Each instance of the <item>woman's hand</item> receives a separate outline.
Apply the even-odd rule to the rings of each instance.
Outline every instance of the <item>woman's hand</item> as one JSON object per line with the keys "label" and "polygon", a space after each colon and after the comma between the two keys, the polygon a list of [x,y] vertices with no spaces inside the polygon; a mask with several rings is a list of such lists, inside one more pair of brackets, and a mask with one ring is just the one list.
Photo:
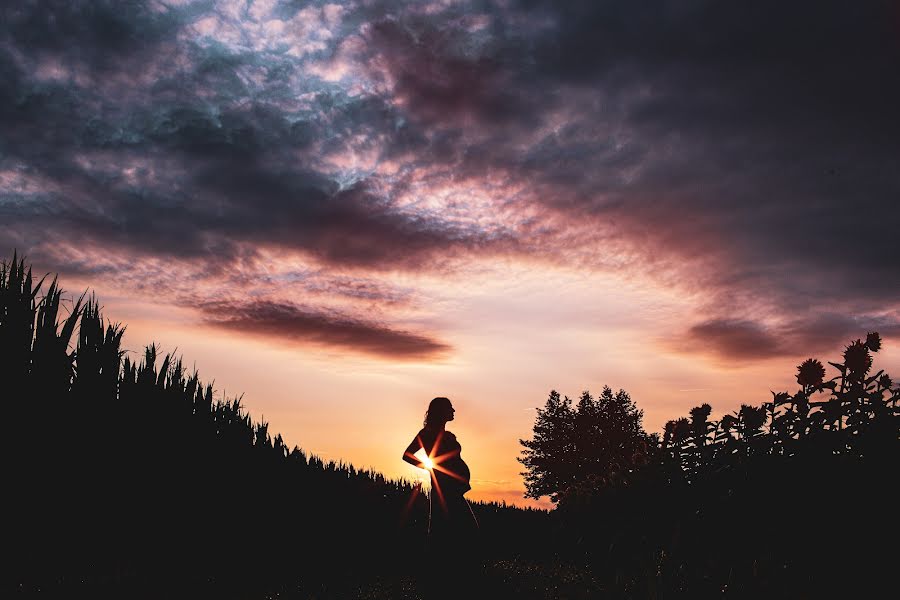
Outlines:
{"label": "woman's hand", "polygon": [[426,468],[423,462],[418,459],[415,454],[420,451],[423,447],[418,435],[409,445],[405,451],[402,458],[404,461],[418,468],[422,469]]}
{"label": "woman's hand", "polygon": [[425,465],[414,456],[409,454],[410,453],[405,453],[403,457],[404,461],[416,467],[422,469],[426,469]]}

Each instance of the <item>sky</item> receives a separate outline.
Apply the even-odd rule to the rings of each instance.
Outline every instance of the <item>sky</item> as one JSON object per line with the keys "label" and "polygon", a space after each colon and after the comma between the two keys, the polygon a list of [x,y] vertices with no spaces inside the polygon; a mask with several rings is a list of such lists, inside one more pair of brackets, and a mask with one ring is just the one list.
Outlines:
{"label": "sky", "polygon": [[844,345],[877,329],[886,340],[875,366],[900,373],[900,3],[886,0],[725,3],[711,0],[541,2],[534,0],[390,2],[19,0],[0,7],[0,252],[25,254],[38,272],[59,273],[64,289],[96,291],[108,319],[126,324],[125,346],[136,355],[151,341],[178,353],[224,396],[242,395],[249,413],[309,452],[413,479],[421,474],[400,460],[432,396],[449,396],[458,411],[454,430],[473,475],[471,497],[525,504],[517,455],[551,389],[576,398],[584,389],[625,388],[643,411],[648,432],[708,401],[718,416],[793,387],[796,365],[808,356],[837,361]]}

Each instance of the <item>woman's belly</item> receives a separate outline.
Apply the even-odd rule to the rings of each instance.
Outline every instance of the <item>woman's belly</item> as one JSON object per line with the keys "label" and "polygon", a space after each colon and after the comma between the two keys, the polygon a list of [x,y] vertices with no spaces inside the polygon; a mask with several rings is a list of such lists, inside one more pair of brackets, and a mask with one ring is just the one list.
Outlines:
{"label": "woman's belly", "polygon": [[466,463],[460,458],[455,458],[444,462],[440,465],[452,474],[444,473],[438,470],[434,472],[439,484],[443,488],[447,488],[448,491],[453,490],[461,490],[460,493],[470,490],[470,472]]}

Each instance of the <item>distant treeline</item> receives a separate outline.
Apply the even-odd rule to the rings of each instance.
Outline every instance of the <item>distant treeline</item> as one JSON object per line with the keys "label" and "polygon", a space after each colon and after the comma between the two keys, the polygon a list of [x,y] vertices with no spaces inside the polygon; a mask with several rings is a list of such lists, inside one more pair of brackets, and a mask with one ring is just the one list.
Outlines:
{"label": "distant treeline", "polygon": [[[96,299],[84,295],[68,304],[57,282],[35,281],[29,267],[16,258],[0,267],[0,388],[3,400],[6,525],[3,533],[5,590],[62,590],[123,589],[159,597],[197,593],[254,597],[301,588],[309,595],[330,597],[329,586],[341,584],[342,575],[413,575],[422,556],[428,502],[416,483],[393,479],[340,462],[326,462],[271,434],[266,423],[253,421],[237,400],[215,399],[213,389],[171,355],[159,356],[156,346],[149,346],[137,363],[121,349],[124,326],[104,322]],[[534,547],[525,543],[547,528],[548,513],[492,503],[474,503],[486,535],[478,549],[487,557],[513,557]]]}

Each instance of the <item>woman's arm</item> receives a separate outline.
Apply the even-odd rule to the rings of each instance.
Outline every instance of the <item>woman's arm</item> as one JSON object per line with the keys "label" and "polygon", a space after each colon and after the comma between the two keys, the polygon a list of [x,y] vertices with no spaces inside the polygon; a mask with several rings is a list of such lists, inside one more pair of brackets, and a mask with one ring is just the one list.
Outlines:
{"label": "woman's arm", "polygon": [[425,465],[414,455],[424,447],[420,436],[418,434],[405,450],[402,458],[406,462],[418,468],[425,469]]}

